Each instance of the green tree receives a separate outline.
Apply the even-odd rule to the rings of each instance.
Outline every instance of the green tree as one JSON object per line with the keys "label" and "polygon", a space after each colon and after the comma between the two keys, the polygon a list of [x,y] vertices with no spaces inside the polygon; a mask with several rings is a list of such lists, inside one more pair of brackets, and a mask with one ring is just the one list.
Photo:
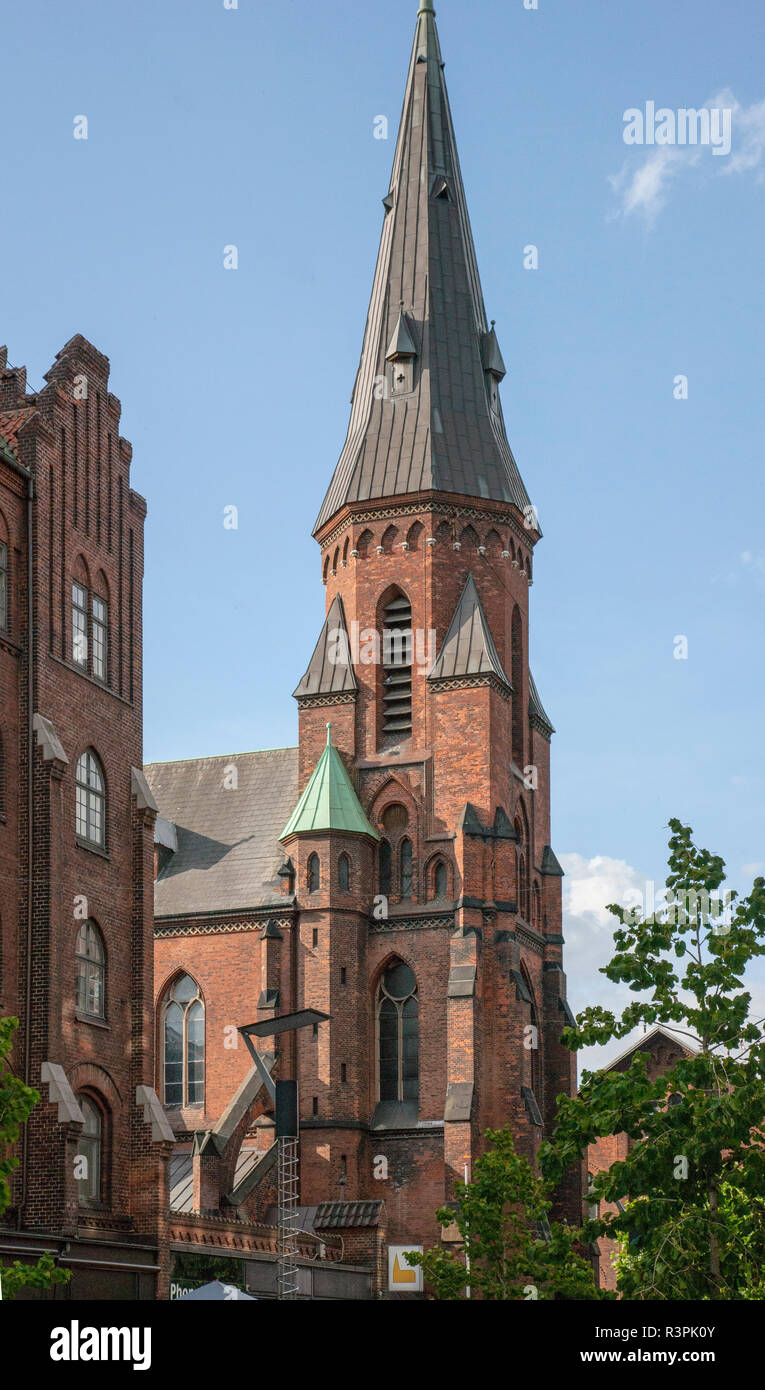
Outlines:
{"label": "green tree", "polygon": [[743,979],[748,964],[765,952],[765,880],[757,877],[747,898],[720,894],[725,878],[723,859],[695,846],[691,828],[671,820],[666,901],[661,910],[645,917],[639,910],[609,906],[619,923],[614,935],[615,955],[601,973],[641,996],[625,1008],[620,1018],[600,1006],[585,1009],[562,1039],[572,1050],[624,1037],[639,1023],[667,1025],[694,1049],[654,1081],[648,1080],[645,1057],[638,1052],[627,1069],[585,1073],[577,1097],[560,1097],[556,1132],[540,1155],[542,1171],[553,1182],[600,1137],[626,1132],[631,1142],[628,1157],[595,1177],[590,1200],[620,1205],[583,1228],[587,1240],[606,1235],[621,1242],[618,1274],[620,1291],[630,1299],[731,1299],[755,1297],[765,1271],[765,1224],[762,1195],[765,1191],[765,1042],[761,1020],[750,1019],[751,999]]}
{"label": "green tree", "polygon": [[605,1296],[595,1286],[591,1265],[576,1252],[577,1230],[547,1221],[551,1203],[546,1183],[536,1175],[530,1163],[516,1152],[511,1129],[507,1126],[497,1131],[486,1131],[488,1149],[476,1160],[471,1183],[457,1183],[455,1207],[440,1208],[435,1215],[443,1227],[456,1223],[460,1234],[459,1251],[437,1247],[407,1255],[409,1264],[422,1265],[425,1279],[439,1300],[459,1300],[467,1298],[466,1284],[470,1285],[470,1297],[485,1300],[588,1300]]}
{"label": "green tree", "polygon": [[[13,1034],[18,1026],[18,1019],[11,1017],[0,1018],[0,1217],[8,1206],[11,1196],[9,1182],[10,1175],[18,1164],[18,1159],[8,1153],[9,1147],[15,1143],[34,1106],[40,1099],[38,1092],[28,1086],[14,1074],[10,1061]],[[53,1284],[67,1282],[71,1272],[56,1268],[52,1255],[44,1254],[33,1267],[17,1262],[0,1270],[3,1300],[12,1298],[20,1287],[48,1287]]]}

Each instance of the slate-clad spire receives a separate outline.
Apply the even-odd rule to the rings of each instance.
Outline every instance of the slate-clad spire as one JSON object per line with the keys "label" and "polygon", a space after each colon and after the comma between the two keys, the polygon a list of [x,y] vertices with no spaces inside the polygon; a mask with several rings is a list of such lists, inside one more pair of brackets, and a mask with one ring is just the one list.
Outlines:
{"label": "slate-clad spire", "polygon": [[[433,490],[513,502],[522,511],[529,501],[506,437],[496,386],[505,370],[495,333],[487,322],[451,119],[433,7],[424,0],[420,6],[390,184],[362,352],[354,390],[347,439],[315,526],[318,530],[345,503]],[[406,370],[392,371],[389,350],[404,328],[411,348]]]}
{"label": "slate-clad spire", "polygon": [[429,681],[434,681],[479,675],[494,675],[507,689],[511,687],[500,660],[473,577],[469,574],[436,661],[428,676]]}

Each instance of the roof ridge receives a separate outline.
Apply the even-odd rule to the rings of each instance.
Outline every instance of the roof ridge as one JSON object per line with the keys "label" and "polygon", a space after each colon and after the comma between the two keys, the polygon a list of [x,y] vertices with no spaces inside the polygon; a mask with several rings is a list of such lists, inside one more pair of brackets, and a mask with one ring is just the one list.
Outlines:
{"label": "roof ridge", "polygon": [[151,761],[143,764],[144,772],[147,768],[169,766],[176,766],[184,763],[212,761],[253,756],[259,756],[264,753],[287,751],[299,752],[299,745],[279,745],[271,748],[248,750],[218,754],[193,756],[186,758]]}

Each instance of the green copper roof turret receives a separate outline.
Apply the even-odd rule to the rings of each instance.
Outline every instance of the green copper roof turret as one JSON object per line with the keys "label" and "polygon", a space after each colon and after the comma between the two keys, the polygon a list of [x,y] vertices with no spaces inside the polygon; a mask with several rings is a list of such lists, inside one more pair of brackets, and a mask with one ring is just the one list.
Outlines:
{"label": "green copper roof turret", "polygon": [[327,743],[306,787],[279,838],[283,840],[294,834],[335,831],[365,834],[376,840],[380,839],[378,832],[372,827],[364,812],[344,763],[331,741],[331,724],[327,723]]}

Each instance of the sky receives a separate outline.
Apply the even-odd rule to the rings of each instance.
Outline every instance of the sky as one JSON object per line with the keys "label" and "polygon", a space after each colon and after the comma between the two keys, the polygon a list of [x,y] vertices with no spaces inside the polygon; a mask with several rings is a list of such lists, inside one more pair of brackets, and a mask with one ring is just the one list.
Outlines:
{"label": "sky", "polygon": [[[765,565],[763,335],[765,204],[765,10],[760,0],[642,0],[640,5],[564,0],[439,0],[438,26],[484,292],[509,372],[501,391],[509,438],[545,534],[535,553],[531,640],[533,674],[553,724],[553,844],[566,870],[566,930],[573,1006],[605,996],[597,974],[611,939],[604,903],[665,874],[667,819],[676,815],[728,863],[732,885],[744,889],[765,865],[763,706]],[[37,388],[61,345],[80,331],[111,358],[111,387],[123,402],[122,430],[134,445],[132,485],[148,499],[144,603],[146,761],[287,745],[296,742],[295,688],[324,619],[318,550],[310,532],[345,436],[416,15],[416,0],[312,0],[111,0],[28,0],[3,11],[3,207],[0,338]],[[655,107],[730,110],[731,150],[625,143],[625,112]],[[223,527],[228,506],[238,507],[238,530]],[[235,246],[239,268],[225,269],[225,248]],[[524,267],[529,245],[538,247],[538,269]],[[384,114],[390,138],[374,138]]]}

